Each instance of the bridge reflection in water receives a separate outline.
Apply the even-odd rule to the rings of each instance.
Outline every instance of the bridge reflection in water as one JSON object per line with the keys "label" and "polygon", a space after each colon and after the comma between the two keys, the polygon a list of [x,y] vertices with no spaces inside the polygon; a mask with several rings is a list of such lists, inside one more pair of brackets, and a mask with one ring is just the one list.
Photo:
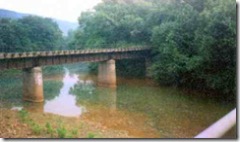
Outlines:
{"label": "bridge reflection in water", "polygon": [[[47,99],[46,98],[45,102],[39,103],[26,103],[21,107],[14,107],[11,109],[20,109],[24,108],[26,110],[30,112],[37,113],[49,113],[63,116],[68,117],[78,117],[87,112],[88,112],[88,107],[89,107],[87,102],[82,102],[81,99],[84,100],[84,98],[80,98],[86,96],[91,96],[91,95],[95,97],[95,99],[87,101],[97,101],[99,105],[100,104],[104,104],[105,107],[109,109],[109,112],[112,112],[116,110],[117,95],[116,88],[113,88],[99,87],[93,79],[86,76],[80,76],[76,74],[70,74],[69,70],[65,68],[65,74],[62,80],[63,84],[59,94],[56,94],[55,98],[49,100]],[[81,91],[83,94],[81,97],[74,93]]]}
{"label": "bridge reflection in water", "polygon": [[70,75],[69,71],[65,68],[65,75],[63,79],[63,87],[61,88],[59,96],[58,96],[52,100],[48,101],[47,99],[44,106],[44,112],[56,114],[59,114],[65,116],[80,116],[83,112],[87,111],[85,109],[85,107],[76,105],[76,96],[75,96],[69,92],[73,87],[74,89],[74,85],[78,83],[79,80],[77,75],[76,74]]}

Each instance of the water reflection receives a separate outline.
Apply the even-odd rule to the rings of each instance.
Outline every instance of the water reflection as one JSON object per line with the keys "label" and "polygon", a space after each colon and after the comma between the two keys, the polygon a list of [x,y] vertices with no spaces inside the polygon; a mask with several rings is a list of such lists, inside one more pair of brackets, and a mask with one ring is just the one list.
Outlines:
{"label": "water reflection", "polygon": [[19,111],[23,109],[29,112],[36,113],[43,113],[44,111],[43,107],[44,109],[44,103],[37,103],[25,102],[21,105],[23,106],[15,106],[10,109],[13,110]]}
{"label": "water reflection", "polygon": [[39,113],[43,113],[44,111],[44,103],[25,103],[24,105],[24,109],[28,111],[29,112]]}
{"label": "water reflection", "polygon": [[68,116],[72,117],[79,116],[84,112],[86,111],[85,107],[81,106],[78,106],[76,103],[76,96],[70,93],[70,90],[74,88],[74,86],[79,82],[78,75],[75,74],[71,75],[70,75],[69,71],[65,68],[65,71],[66,73],[63,79],[63,87],[61,88],[59,96],[58,96],[52,100],[46,100],[46,102],[44,106],[44,112],[56,114],[64,116]]}
{"label": "water reflection", "polygon": [[11,108],[11,110],[15,110],[19,111],[23,109],[23,107],[17,107],[15,106]]}
{"label": "water reflection", "polygon": [[97,90],[98,93],[97,94],[99,98],[99,100],[101,104],[105,104],[105,107],[109,108],[110,111],[115,111],[117,108],[117,93],[116,88],[106,88],[98,87]]}
{"label": "water reflection", "polygon": [[96,86],[93,80],[88,80],[84,81],[82,80],[81,82],[76,85],[74,89],[71,90],[71,93],[75,95],[77,100],[77,102],[79,105],[83,105],[87,107],[88,109],[89,110],[93,110],[90,108],[95,108],[96,106],[100,106],[110,110],[116,110],[117,106],[117,92],[116,88],[110,88],[100,87]]}
{"label": "water reflection", "polygon": [[64,75],[60,78],[57,79],[53,78],[55,79],[50,78],[50,80],[48,76],[48,78],[44,80],[44,99],[49,101],[54,99],[55,98],[60,95],[61,88],[63,88],[63,82],[62,82]]}
{"label": "water reflection", "polygon": [[[97,87],[95,84],[97,76],[75,71],[71,73],[65,68],[65,75],[63,76],[54,75],[44,79],[44,90],[45,104],[37,104],[21,105],[21,107],[14,107],[11,109],[18,110],[25,109],[32,112],[49,113],[70,117],[74,117],[81,116],[81,120],[91,121],[113,130],[122,130],[127,131],[129,135],[140,137],[161,137],[163,138],[192,137],[199,133],[232,109],[235,105],[228,104],[228,105],[215,101],[208,97],[204,97],[203,94],[182,91],[176,88],[170,87],[165,87],[157,86],[151,83],[151,80],[122,78],[118,77],[118,89]],[[6,86],[0,86],[0,93],[6,93],[4,99],[8,100],[11,95],[8,91],[12,90],[14,94],[16,90],[11,88],[7,90]],[[12,103],[17,106],[16,103]]]}

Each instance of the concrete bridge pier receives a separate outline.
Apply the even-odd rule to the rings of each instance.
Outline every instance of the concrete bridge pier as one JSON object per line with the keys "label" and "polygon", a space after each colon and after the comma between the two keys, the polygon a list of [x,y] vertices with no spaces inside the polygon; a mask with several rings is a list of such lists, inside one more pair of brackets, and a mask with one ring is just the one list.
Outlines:
{"label": "concrete bridge pier", "polygon": [[43,90],[42,70],[41,67],[32,67],[34,68],[29,68],[23,69],[23,100],[33,102],[42,102],[44,101]]}
{"label": "concrete bridge pier", "polygon": [[101,62],[100,63],[98,67],[98,86],[103,87],[117,88],[116,87],[116,71],[115,60],[111,59],[112,60],[109,60]]}

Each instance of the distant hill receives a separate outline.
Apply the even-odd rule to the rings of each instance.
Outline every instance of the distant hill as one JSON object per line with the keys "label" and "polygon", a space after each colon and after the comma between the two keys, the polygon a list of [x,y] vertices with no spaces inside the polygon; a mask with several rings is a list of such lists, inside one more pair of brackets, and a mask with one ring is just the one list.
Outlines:
{"label": "distant hill", "polygon": [[[73,30],[77,28],[78,27],[78,23],[75,23],[62,20],[54,19],[52,18],[58,25],[61,30],[62,31],[64,36],[67,36],[69,30]],[[31,14],[20,13],[18,12],[2,9],[0,9],[0,18],[5,18],[18,19],[22,18],[26,16],[33,15]]]}
{"label": "distant hill", "polygon": [[29,15],[27,14],[19,13],[12,11],[8,10],[0,9],[0,18],[10,18],[15,19],[24,18],[22,17]]}
{"label": "distant hill", "polygon": [[78,23],[75,23],[66,21],[53,19],[55,21],[56,21],[59,27],[62,31],[64,36],[67,36],[69,30],[73,30],[77,29],[78,25]]}

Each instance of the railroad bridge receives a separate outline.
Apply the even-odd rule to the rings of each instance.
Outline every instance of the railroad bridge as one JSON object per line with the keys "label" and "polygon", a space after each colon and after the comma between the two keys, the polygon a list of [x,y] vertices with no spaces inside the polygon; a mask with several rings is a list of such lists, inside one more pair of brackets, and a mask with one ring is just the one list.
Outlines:
{"label": "railroad bridge", "polygon": [[71,50],[51,51],[31,52],[11,53],[0,53],[0,70],[13,69],[23,69],[23,100],[34,102],[40,102],[44,101],[43,89],[42,72],[41,66],[57,65],[81,62],[100,62],[98,68],[98,86],[109,87],[116,87],[116,71],[115,62],[116,60],[129,59],[144,58],[145,60],[146,67],[149,66],[150,48],[148,47],[132,47],[128,48],[108,49],[75,50]]}

